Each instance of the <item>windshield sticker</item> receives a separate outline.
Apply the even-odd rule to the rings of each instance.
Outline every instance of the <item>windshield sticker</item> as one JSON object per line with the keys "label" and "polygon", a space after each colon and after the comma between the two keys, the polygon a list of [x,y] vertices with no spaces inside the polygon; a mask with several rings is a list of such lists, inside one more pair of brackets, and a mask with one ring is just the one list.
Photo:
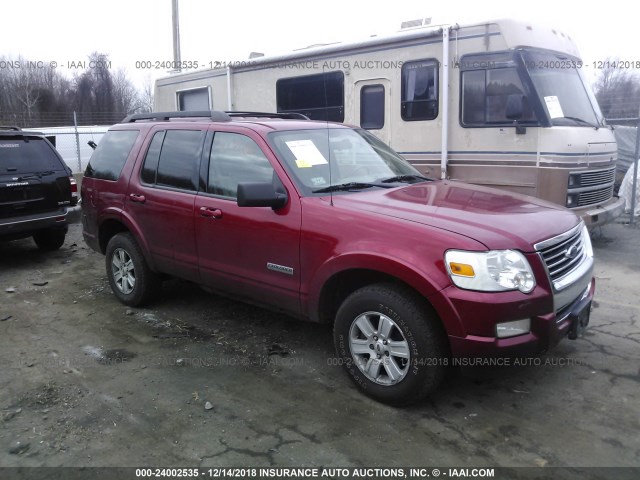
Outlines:
{"label": "windshield sticker", "polygon": [[307,168],[316,165],[321,165],[329,163],[311,140],[297,140],[295,141],[289,141],[285,142],[287,146],[296,158],[296,165],[300,168]]}
{"label": "windshield sticker", "polygon": [[556,118],[560,118],[564,117],[564,115],[559,101],[557,96],[545,96],[544,98],[549,114],[552,119]]}
{"label": "windshield sticker", "polygon": [[327,183],[324,177],[313,177],[315,178],[311,178],[311,181],[314,186],[321,186],[326,184]]}
{"label": "windshield sticker", "polygon": [[311,168],[313,165],[306,160],[302,159],[299,159],[295,161],[298,168]]}

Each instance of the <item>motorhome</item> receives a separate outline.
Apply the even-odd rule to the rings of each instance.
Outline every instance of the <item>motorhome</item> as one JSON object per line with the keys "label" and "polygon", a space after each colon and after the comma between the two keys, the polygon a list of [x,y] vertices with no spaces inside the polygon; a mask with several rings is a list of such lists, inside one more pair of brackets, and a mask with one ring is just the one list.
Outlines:
{"label": "motorhome", "polygon": [[211,62],[205,69],[171,75],[155,81],[155,110],[222,110],[302,113],[312,119],[342,122],[366,128],[396,150],[427,176],[467,181],[535,196],[574,210],[590,227],[604,223],[620,215],[624,203],[613,195],[617,149],[612,130],[607,127],[585,75],[585,69],[573,39],[559,30],[512,20],[498,20],[472,25],[427,26],[407,29],[388,36],[374,36],[360,42],[316,46],[277,56],[263,56],[239,62]]}

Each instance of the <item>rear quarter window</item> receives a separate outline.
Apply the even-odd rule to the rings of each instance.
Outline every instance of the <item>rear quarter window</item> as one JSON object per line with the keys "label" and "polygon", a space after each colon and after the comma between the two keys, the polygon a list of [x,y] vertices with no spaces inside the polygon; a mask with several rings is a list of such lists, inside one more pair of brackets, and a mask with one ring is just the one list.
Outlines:
{"label": "rear quarter window", "polygon": [[118,179],[133,146],[139,134],[139,130],[113,130],[107,132],[92,155],[84,175],[89,177],[107,180],[116,180]]}
{"label": "rear quarter window", "polygon": [[64,169],[62,164],[52,146],[43,139],[39,137],[10,137],[8,138],[0,138],[0,174],[7,173],[24,174],[42,172],[51,170],[56,171]]}

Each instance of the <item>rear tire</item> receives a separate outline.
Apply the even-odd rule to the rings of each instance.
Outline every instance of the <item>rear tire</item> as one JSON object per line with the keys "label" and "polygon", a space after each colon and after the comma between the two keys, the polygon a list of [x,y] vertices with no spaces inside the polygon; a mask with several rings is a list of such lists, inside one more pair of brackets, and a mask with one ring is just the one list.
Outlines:
{"label": "rear tire", "polygon": [[447,337],[434,311],[422,298],[407,288],[392,284],[375,284],[361,288],[350,295],[338,309],[334,327],[334,341],[339,359],[359,389],[367,395],[381,402],[397,406],[407,405],[419,401],[435,390],[442,381],[449,362]]}
{"label": "rear tire", "polygon": [[66,229],[57,228],[42,230],[33,234],[33,238],[38,248],[42,251],[54,251],[59,249],[64,243],[66,233]]}
{"label": "rear tire", "polygon": [[119,233],[112,237],[108,243],[106,251],[106,270],[111,288],[116,297],[124,304],[128,306],[141,306],[150,302],[157,294],[161,287],[161,281],[159,276],[150,270],[136,241],[129,233]]}

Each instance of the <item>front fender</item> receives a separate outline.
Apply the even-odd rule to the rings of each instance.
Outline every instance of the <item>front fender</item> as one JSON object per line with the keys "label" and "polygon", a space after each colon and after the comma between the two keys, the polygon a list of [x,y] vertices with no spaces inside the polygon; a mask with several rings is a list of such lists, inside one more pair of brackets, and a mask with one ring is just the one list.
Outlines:
{"label": "front fender", "polygon": [[367,270],[383,274],[395,278],[404,283],[426,298],[441,290],[450,284],[449,277],[434,264],[430,270],[434,273],[424,271],[400,259],[378,253],[366,252],[354,252],[333,257],[329,259],[318,268],[308,284],[306,291],[302,292],[303,309],[305,307],[312,321],[319,321],[319,312],[323,289],[334,276],[353,270]]}

